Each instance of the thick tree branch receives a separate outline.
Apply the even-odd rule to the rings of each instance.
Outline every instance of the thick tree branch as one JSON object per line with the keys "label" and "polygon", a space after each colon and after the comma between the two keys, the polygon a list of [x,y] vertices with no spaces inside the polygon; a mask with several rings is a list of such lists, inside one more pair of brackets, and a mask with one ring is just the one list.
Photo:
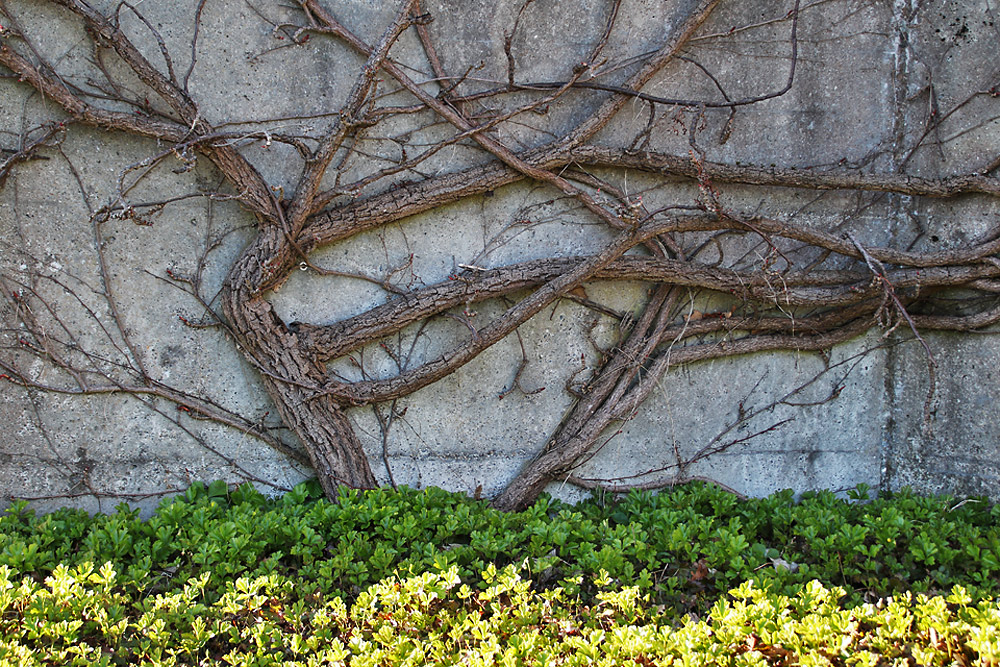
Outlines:
{"label": "thick tree branch", "polygon": [[[587,258],[572,257],[536,260],[483,271],[464,272],[445,281],[393,298],[382,305],[331,325],[298,324],[295,330],[300,342],[324,361],[344,355],[367,343],[398,332],[408,325],[457,307],[509,295],[539,286],[583,263]],[[841,307],[876,298],[880,291],[863,271],[803,271],[775,274],[711,267],[688,261],[631,256],[624,256],[597,271],[591,280],[646,281],[725,293],[740,301],[753,301],[763,307]],[[927,269],[907,269],[889,272],[889,279],[898,288],[918,287],[923,290],[951,286],[960,286],[981,278],[1000,276],[1000,267],[991,263],[966,266],[937,266]]]}

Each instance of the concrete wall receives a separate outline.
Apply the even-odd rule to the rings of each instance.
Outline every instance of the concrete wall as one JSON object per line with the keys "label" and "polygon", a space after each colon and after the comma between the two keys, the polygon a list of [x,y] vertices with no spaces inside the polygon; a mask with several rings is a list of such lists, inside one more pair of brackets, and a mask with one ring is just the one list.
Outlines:
{"label": "concrete wall", "polygon": [[[997,494],[1000,424],[994,402],[998,343],[993,335],[926,335],[938,367],[932,431],[920,428],[928,385],[926,353],[901,330],[885,341],[878,330],[823,355],[782,353],[698,364],[667,373],[660,389],[578,473],[583,476],[618,477],[671,465],[759,431],[767,432],[704,457],[683,470],[755,495],[783,488],[915,487],[920,491]],[[1000,155],[1000,125],[996,95],[972,94],[999,85],[997,8],[988,0],[806,1],[801,6],[795,87],[780,98],[739,109],[726,142],[718,141],[729,114],[708,112],[698,142],[709,160],[783,166],[856,166],[867,171],[940,176],[980,169]],[[168,403],[115,395],[80,397],[1,384],[0,488],[5,496],[41,498],[40,508],[70,503],[107,511],[121,496],[150,508],[162,493],[200,479],[253,480],[264,489],[282,490],[310,473],[240,430],[190,419]],[[582,362],[592,367],[598,355],[587,335],[607,344],[612,325],[569,301],[538,314],[520,333],[528,362],[521,384],[540,393],[497,396],[510,385],[521,357],[521,342],[510,336],[456,374],[401,401],[386,438],[371,408],[351,412],[379,479],[403,484],[495,493],[545,443],[572,401],[562,388]],[[177,317],[198,318],[198,305],[162,278],[168,269],[193,271],[203,253],[206,294],[215,294],[230,262],[251,236],[251,217],[234,202],[194,197],[173,202],[141,227],[122,219],[104,224],[104,251],[118,305],[149,374],[167,384],[204,396],[249,419],[276,426],[275,414],[252,369],[220,331],[187,328]],[[29,273],[83,345],[108,366],[124,359],[103,299],[90,211],[114,199],[118,174],[163,148],[149,141],[74,127],[44,158],[17,167],[0,193],[0,272],[26,280]],[[340,271],[381,275],[413,256],[413,266],[393,278],[400,286],[427,284],[446,278],[458,263],[496,266],[529,257],[586,252],[606,237],[546,188],[519,183],[316,252],[315,263]],[[189,88],[209,121],[298,116],[336,110],[353,83],[360,59],[321,35],[288,49],[264,19],[302,22],[302,16],[275,2],[205,4]],[[940,250],[982,236],[999,218],[998,200],[984,195],[943,201],[897,196],[726,186],[722,194],[732,207],[796,218],[824,229],[851,229],[866,241]],[[734,99],[780,88],[787,76],[790,23],[783,19],[794,3],[724,0],[686,52],[719,78]],[[526,8],[513,43],[520,80],[553,80],[587,55],[602,30],[608,2],[539,0]],[[505,79],[504,39],[522,3],[424,0],[446,69],[486,79]],[[386,299],[386,292],[370,282],[301,272],[271,298],[284,320],[325,323],[358,313]],[[95,72],[86,35],[68,12],[30,1],[10,5],[18,20],[67,79],[82,86]],[[615,64],[651,50],[694,2],[626,0],[604,57]],[[9,77],[0,81],[0,146],[13,149],[24,129],[61,115],[50,102]],[[574,90],[573,103],[504,130],[500,138],[514,147],[534,146],[589,114],[606,95]],[[143,2],[140,10],[161,33],[180,73],[189,67],[196,2]],[[215,188],[218,177],[204,160],[184,174],[160,167],[128,194],[135,201],[154,201]],[[241,150],[276,187],[293,188],[300,164],[289,147],[249,139]],[[338,0],[327,3],[342,21],[371,42],[391,19],[395,3]],[[649,204],[694,200],[692,184],[621,173],[608,176]],[[717,96],[713,84],[683,61],[658,76],[646,91],[669,97]],[[445,319],[391,342],[418,361],[464,332],[462,325]],[[648,148],[687,155],[690,111],[666,110]],[[588,297],[623,311],[635,310],[645,294],[641,285],[589,284]],[[647,106],[636,103],[595,139],[608,144],[627,142],[647,121]],[[423,172],[452,171],[484,162],[481,152],[459,145],[436,155]],[[837,400],[813,406],[776,405],[713,442],[744,411],[762,408],[811,380],[788,403],[814,402],[843,385]],[[427,63],[411,30],[392,52],[427,77]],[[392,358],[375,348],[364,351],[365,371],[376,378],[396,371]],[[123,11],[122,23],[159,66],[155,44],[134,17]],[[273,132],[308,132],[326,120],[279,119],[262,126]],[[63,386],[66,378],[39,360],[30,366],[33,380]],[[370,155],[396,155],[399,143],[373,136],[365,147]],[[952,115],[926,138],[931,113]],[[417,132],[426,141],[448,135],[442,127]],[[360,174],[377,162],[359,155],[352,169]],[[502,307],[485,303],[475,308],[484,319]],[[556,483],[551,490],[575,498],[580,493]],[[342,360],[337,368],[357,378],[358,369]]]}

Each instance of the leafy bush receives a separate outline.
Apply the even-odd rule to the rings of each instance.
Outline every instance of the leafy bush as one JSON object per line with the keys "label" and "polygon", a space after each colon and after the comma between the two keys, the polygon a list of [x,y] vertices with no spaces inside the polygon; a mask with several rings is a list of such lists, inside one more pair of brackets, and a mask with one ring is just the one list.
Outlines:
{"label": "leafy bush", "polygon": [[155,515],[144,523],[125,505],[109,517],[65,509],[39,518],[19,504],[0,517],[0,564],[43,579],[59,564],[119,563],[123,581],[141,591],[162,591],[208,570],[216,581],[273,574],[292,575],[313,591],[350,598],[397,570],[419,572],[457,565],[461,577],[475,579],[490,563],[501,566],[526,560],[535,584],[543,587],[560,582],[572,591],[574,578],[604,570],[614,579],[633,582],[657,602],[684,611],[709,593],[722,593],[748,579],[767,580],[787,594],[813,578],[844,586],[852,603],[905,590],[934,593],[960,583],[977,594],[995,593],[1000,569],[1000,533],[997,508],[981,499],[922,498],[906,493],[868,500],[865,488],[854,492],[855,502],[844,502],[828,492],[806,495],[797,503],[789,492],[743,501],[712,486],[694,484],[661,494],[633,493],[613,502],[592,501],[572,507],[545,497],[522,514],[497,513],[481,502],[439,490],[346,491],[335,505],[319,499],[315,487],[305,483],[278,500],[266,498],[247,485],[230,491],[220,482],[192,486],[184,496],[163,503]]}
{"label": "leafy bush", "polygon": [[909,493],[870,498],[862,487],[848,503],[825,491],[795,500],[789,492],[746,501],[711,486],[695,484],[658,494],[637,493],[570,506],[545,497],[521,514],[499,514],[481,502],[436,489],[345,491],[337,503],[323,501],[314,485],[304,484],[282,498],[266,498],[247,486],[230,490],[218,483],[192,486],[182,497],[164,502],[148,522],[124,505],[108,516],[65,509],[40,517],[18,503],[0,518],[0,664],[360,664],[493,663],[509,657],[513,664],[664,663],[671,657],[681,664],[878,664],[898,659],[921,665],[1000,661],[1000,609],[993,600],[1000,578],[1000,525],[997,508],[982,499],[922,498]]}
{"label": "leafy bush", "polygon": [[717,601],[705,619],[686,618],[679,624],[667,623],[635,586],[615,588],[606,572],[598,575],[591,605],[560,587],[538,592],[514,565],[482,572],[483,590],[461,583],[457,567],[402,578],[393,576],[367,589],[349,610],[341,598],[296,597],[294,584],[275,574],[226,583],[224,595],[210,603],[206,594],[209,573],[188,581],[179,592],[128,602],[117,588],[117,574],[109,563],[96,570],[88,564],[71,571],[60,565],[42,585],[27,577],[17,584],[6,566],[0,566],[0,648],[3,664],[32,665],[345,665],[564,665],[584,664],[781,665],[972,664],[996,664],[1000,659],[1000,603],[990,600],[976,602],[959,586],[948,597],[904,594],[891,600],[846,609],[837,603],[845,591],[812,581],[790,598],[749,581]]}

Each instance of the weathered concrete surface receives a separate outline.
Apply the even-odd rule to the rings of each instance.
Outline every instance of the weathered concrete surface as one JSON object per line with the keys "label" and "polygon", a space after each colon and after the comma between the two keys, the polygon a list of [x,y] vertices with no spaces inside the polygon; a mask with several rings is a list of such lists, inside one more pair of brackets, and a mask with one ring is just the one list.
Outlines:
{"label": "weathered concrete surface", "polygon": [[[931,431],[921,428],[928,379],[926,354],[918,343],[883,347],[879,331],[833,350],[827,363],[818,353],[759,355],[670,370],[657,393],[630,419],[607,434],[608,444],[576,472],[581,477],[626,477],[650,470],[713,478],[745,493],[855,486],[997,494],[1000,428],[994,403],[997,343],[991,336],[926,335],[938,367]],[[794,87],[781,97],[742,108],[728,124],[728,111],[706,111],[696,141],[708,160],[783,166],[858,165],[875,172],[899,169],[930,176],[980,169],[1000,154],[996,98],[982,93],[997,85],[995,9],[985,0],[877,3],[836,0],[802,3]],[[563,385],[584,379],[599,355],[587,336],[604,345],[612,343],[612,323],[575,304],[563,301],[447,379],[381,410],[382,421],[396,414],[387,434],[370,407],[351,414],[381,481],[494,493],[543,446],[573,401]],[[81,398],[0,384],[0,487],[6,496],[51,497],[41,508],[72,502],[105,511],[123,494],[149,508],[162,493],[200,479],[251,480],[278,491],[310,473],[240,430],[194,421],[169,405],[113,395]],[[171,203],[144,228],[116,219],[102,228],[115,297],[150,375],[260,423],[276,426],[275,413],[252,370],[222,331],[186,328],[177,317],[198,318],[198,304],[162,279],[167,270],[194,271],[204,251],[205,294],[213,295],[248,236],[251,218],[233,201],[193,198]],[[1,271],[14,276],[42,275],[41,286],[88,349],[98,350],[112,375],[122,342],[103,303],[89,210],[115,198],[117,174],[162,149],[153,142],[76,129],[46,159],[19,166],[0,194]],[[243,128],[289,133],[324,127],[330,118],[300,116],[337,111],[363,60],[321,37],[288,49],[261,15],[276,23],[303,18],[278,4],[206,3],[189,88],[208,121],[284,118]],[[603,237],[599,228],[545,188],[519,184],[320,250],[313,262],[336,271],[379,277],[410,262],[392,281],[403,288],[444,280],[459,263],[490,267],[549,254],[574,255],[594,249]],[[728,186],[721,191],[727,205],[856,233],[863,240],[929,249],[978,238],[1000,213],[996,199],[976,196],[946,203],[887,195],[865,196]],[[787,79],[791,3],[724,1],[685,53],[715,75],[734,99],[779,90]],[[584,58],[600,36],[608,2],[540,2],[526,6],[512,44],[520,81],[559,79]],[[523,2],[424,1],[447,70],[469,73],[485,89],[507,77],[503,43]],[[368,281],[301,272],[272,296],[284,321],[327,323],[355,314],[387,299],[387,292]],[[85,35],[69,14],[33,1],[13,10],[64,75],[80,83],[95,73]],[[604,57],[631,73],[628,59],[654,49],[693,1],[626,1]],[[591,113],[607,94],[573,90],[573,103],[504,130],[500,138],[516,148],[536,146]],[[160,32],[181,77],[189,67],[195,3],[143,3],[142,12]],[[20,126],[60,115],[17,81],[2,80],[0,90],[3,148],[15,147]],[[201,162],[186,174],[160,168],[128,194],[134,201],[154,201],[216,187],[218,176]],[[293,188],[300,162],[286,145],[247,139],[242,151],[277,188]],[[412,363],[430,356],[467,331],[461,323],[444,318],[423,331],[407,328],[390,345]],[[684,98],[717,96],[716,87],[692,62],[679,62],[646,86],[650,94]],[[617,186],[653,206],[692,202],[696,186],[618,173]],[[395,12],[394,2],[328,2],[342,21],[373,42]],[[646,148],[687,155],[694,112],[663,107]],[[648,123],[648,106],[637,102],[596,138],[597,143],[625,144]],[[634,311],[645,294],[641,287],[594,283],[587,296],[622,312]],[[421,168],[424,173],[448,172],[483,163],[482,153],[461,144],[444,150]],[[400,143],[375,135],[345,171],[345,182],[371,169],[374,158],[398,156]],[[393,357],[375,346],[353,356],[373,378],[397,372]],[[392,52],[428,79],[429,67],[411,30]],[[123,24],[159,67],[158,49],[133,15],[122,13]],[[947,123],[913,153],[931,114],[955,110]],[[760,410],[787,395],[789,400],[726,432],[743,413]],[[529,395],[509,390],[522,356],[529,361],[520,379]],[[61,376],[39,362],[36,378],[58,385]],[[349,378],[360,378],[359,366],[343,359],[334,366]],[[419,130],[424,143],[448,136],[442,127]],[[474,306],[480,321],[500,311],[500,303]],[[757,250],[741,241],[727,248],[727,257]],[[572,497],[571,487],[555,483],[550,490]],[[835,401],[817,403],[842,386]]]}
{"label": "weathered concrete surface", "polygon": [[[892,408],[887,435],[885,486],[894,490],[907,485],[928,492],[997,495],[1000,472],[1000,415],[996,399],[997,362],[1000,352],[996,336],[961,336],[931,333],[924,336],[933,354],[936,380],[932,404],[927,404],[930,389],[927,356],[921,345],[907,345],[890,349],[886,389]],[[996,9],[986,2],[966,3],[941,1],[928,4],[902,26],[908,47],[900,52],[906,98],[924,105],[910,104],[900,116],[900,144],[912,143],[914,136],[927,132],[921,120],[931,113],[949,118],[939,131],[942,142],[916,151],[898,151],[896,161],[905,161],[911,174],[952,174],[972,166],[981,169],[996,159],[1000,122],[997,113],[996,92],[1000,77],[995,54],[1000,38]],[[953,201],[900,198],[901,223],[895,233],[915,235],[917,249],[949,249],[969,239],[982,238],[1000,214],[1000,202],[993,198],[975,196]],[[922,425],[925,408],[933,417],[930,430]]]}

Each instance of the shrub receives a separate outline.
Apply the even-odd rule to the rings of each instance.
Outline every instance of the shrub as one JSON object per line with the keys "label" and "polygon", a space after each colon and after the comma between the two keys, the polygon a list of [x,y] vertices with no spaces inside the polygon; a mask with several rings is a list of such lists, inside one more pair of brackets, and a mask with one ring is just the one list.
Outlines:
{"label": "shrub", "polygon": [[545,497],[521,514],[500,514],[479,501],[437,489],[345,491],[335,504],[321,499],[314,485],[304,484],[282,498],[266,498],[247,486],[230,490],[218,483],[192,486],[183,496],[165,502],[147,522],[125,505],[106,517],[65,509],[41,517],[17,503],[0,518],[0,660],[15,664],[423,664],[429,662],[540,664],[688,662],[692,664],[891,664],[896,658],[918,664],[995,664],[1000,658],[1000,611],[994,601],[1000,567],[998,509],[982,499],[922,498],[907,492],[870,498],[862,487],[849,502],[823,491],[795,500],[789,491],[746,502],[708,485],[694,484],[657,495],[635,492],[614,500],[600,497],[573,507]]}

